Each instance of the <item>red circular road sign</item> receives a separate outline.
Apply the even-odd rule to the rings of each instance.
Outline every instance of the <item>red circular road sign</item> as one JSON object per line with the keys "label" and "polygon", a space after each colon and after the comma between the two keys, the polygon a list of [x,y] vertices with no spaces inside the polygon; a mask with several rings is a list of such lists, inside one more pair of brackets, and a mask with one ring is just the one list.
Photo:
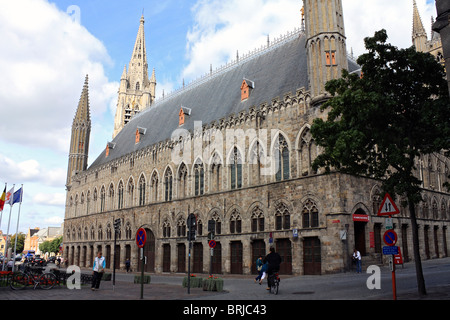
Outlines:
{"label": "red circular road sign", "polygon": [[211,239],[208,243],[210,248],[212,248],[212,249],[216,247],[216,241],[212,240]]}
{"label": "red circular road sign", "polygon": [[383,239],[386,245],[389,246],[395,246],[395,245],[397,242],[398,237],[396,232],[393,230],[387,230],[384,234]]}
{"label": "red circular road sign", "polygon": [[137,231],[136,236],[136,242],[139,248],[143,248],[146,242],[146,239],[147,237],[145,229],[141,228]]}

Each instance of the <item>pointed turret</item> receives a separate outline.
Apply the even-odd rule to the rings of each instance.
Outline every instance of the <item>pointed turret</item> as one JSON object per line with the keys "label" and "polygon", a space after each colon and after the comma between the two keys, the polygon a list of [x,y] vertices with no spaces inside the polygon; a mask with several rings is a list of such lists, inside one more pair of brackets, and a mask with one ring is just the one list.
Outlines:
{"label": "pointed turret", "polygon": [[88,75],[86,75],[85,81],[79,102],[73,122],[69,155],[68,173],[67,174],[66,187],[70,188],[73,176],[78,172],[87,170],[90,133],[91,129],[90,108],[89,98]]}
{"label": "pointed turret", "polygon": [[414,47],[415,45],[416,50],[422,52],[426,52],[427,34],[422,22],[417,5],[415,0],[413,0],[413,21],[412,40]]}

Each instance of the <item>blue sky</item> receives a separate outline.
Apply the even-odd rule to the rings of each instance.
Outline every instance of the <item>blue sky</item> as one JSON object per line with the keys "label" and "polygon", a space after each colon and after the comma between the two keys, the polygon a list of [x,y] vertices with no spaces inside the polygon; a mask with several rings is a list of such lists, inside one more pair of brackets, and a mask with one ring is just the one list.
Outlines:
{"label": "blue sky", "polygon": [[[24,201],[22,205],[19,231],[27,232],[28,228],[58,226],[63,222],[65,206],[65,183],[67,170],[70,129],[83,86],[85,75],[89,73],[90,98],[92,125],[89,162],[93,162],[111,138],[120,77],[124,66],[129,63],[141,16],[144,9],[146,41],[150,72],[155,68],[157,81],[157,98],[182,86],[183,79],[188,83],[208,72],[211,64],[215,68],[234,59],[237,51],[243,54],[266,43],[268,34],[271,39],[300,26],[301,0],[150,0],[113,1],[99,0],[24,0],[18,1],[0,0],[0,69],[2,73],[0,80],[0,188],[24,185]],[[382,28],[386,28],[391,42],[400,47],[411,46],[412,0],[343,0],[347,47],[357,55],[364,52],[363,38]],[[425,26],[430,33],[431,15],[436,15],[433,0],[416,0]],[[6,232],[10,208],[6,205],[1,223],[0,230]],[[12,210],[10,232],[14,234],[17,221],[18,204]],[[79,14],[68,9],[72,5],[79,9]]]}

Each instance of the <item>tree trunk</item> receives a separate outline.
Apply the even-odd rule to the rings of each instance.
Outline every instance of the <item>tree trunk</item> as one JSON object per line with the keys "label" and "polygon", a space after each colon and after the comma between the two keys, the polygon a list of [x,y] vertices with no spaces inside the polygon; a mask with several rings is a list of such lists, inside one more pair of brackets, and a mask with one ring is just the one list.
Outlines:
{"label": "tree trunk", "polygon": [[412,227],[414,257],[416,270],[416,275],[418,287],[418,291],[419,295],[424,296],[422,295],[427,295],[423,273],[421,260],[420,256],[419,245],[419,239],[418,228],[415,211],[415,206],[414,202],[408,199],[408,204],[409,208]]}

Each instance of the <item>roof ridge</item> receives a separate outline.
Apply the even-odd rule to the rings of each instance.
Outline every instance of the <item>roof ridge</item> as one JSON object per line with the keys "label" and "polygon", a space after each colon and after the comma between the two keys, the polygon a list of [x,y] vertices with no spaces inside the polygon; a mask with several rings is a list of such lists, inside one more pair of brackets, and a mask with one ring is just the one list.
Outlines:
{"label": "roof ridge", "polygon": [[145,113],[145,111],[150,110],[156,107],[161,103],[169,100],[184,92],[188,91],[216,77],[229,70],[247,62],[261,55],[271,51],[277,48],[283,44],[295,39],[299,35],[305,34],[305,31],[301,28],[294,28],[294,30],[281,35],[272,41],[269,40],[269,35],[268,38],[267,45],[263,45],[259,48],[250,51],[241,57],[237,56],[236,59],[219,67],[215,71],[211,71],[199,77],[188,84],[183,86],[156,100],[154,104],[151,107],[140,113],[141,114]]}

